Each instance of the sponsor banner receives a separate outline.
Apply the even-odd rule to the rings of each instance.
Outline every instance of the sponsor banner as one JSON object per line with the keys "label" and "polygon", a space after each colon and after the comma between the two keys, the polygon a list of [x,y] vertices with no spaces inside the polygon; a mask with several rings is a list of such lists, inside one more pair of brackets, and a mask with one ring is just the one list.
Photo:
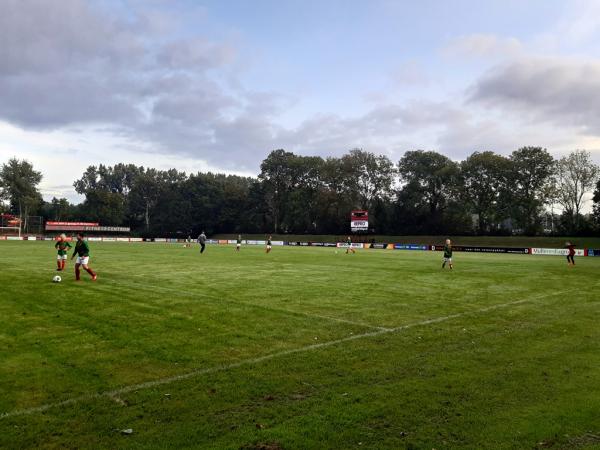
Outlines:
{"label": "sponsor banner", "polygon": [[352,220],[351,223],[351,230],[352,232],[361,231],[368,231],[368,221],[366,220]]}
{"label": "sponsor banner", "polygon": [[6,240],[6,236],[0,236],[0,240]]}
{"label": "sponsor banner", "polygon": [[[505,247],[495,247],[473,246],[465,246],[453,245],[452,247],[453,251],[460,252],[492,253],[519,254],[529,254],[531,249],[527,248]],[[443,251],[444,247],[443,245],[436,245],[431,247],[431,249],[437,251]]]}
{"label": "sponsor banner", "polygon": [[46,222],[45,231],[76,231],[99,232],[130,232],[130,227],[104,226],[98,226],[96,225],[92,226],[74,225],[70,226],[62,225],[50,225]]}
{"label": "sponsor banner", "polygon": [[86,240],[91,241],[101,241],[104,239],[101,237],[87,237]]}
{"label": "sponsor banner", "polygon": [[35,236],[29,236],[28,235],[27,240],[37,240],[37,237]]}
{"label": "sponsor banner", "polygon": [[[563,249],[543,248],[531,248],[531,255],[538,255],[561,256],[568,256],[568,249],[564,248]],[[585,252],[584,249],[575,249],[575,256],[585,256]],[[589,255],[589,250],[588,253]]]}
{"label": "sponsor banner", "polygon": [[237,240],[228,240],[227,243],[230,244],[237,244]]}
{"label": "sponsor banner", "polygon": [[101,237],[102,241],[115,242],[116,242],[117,238],[115,237]]}
{"label": "sponsor banner", "polygon": [[6,236],[6,239],[9,240],[23,240],[23,237],[17,236]]}
{"label": "sponsor banner", "polygon": [[130,227],[105,226],[89,226],[91,227],[86,227],[85,226],[84,231],[105,232],[117,232],[126,233],[130,232]]}
{"label": "sponsor banner", "polygon": [[142,242],[144,241],[143,238],[139,238],[133,237],[128,239],[130,240],[128,241],[133,242]]}
{"label": "sponsor banner", "polygon": [[415,250],[424,251],[429,250],[429,246],[425,245],[413,244],[395,244],[394,243],[393,248],[397,250]]}
{"label": "sponsor banner", "polygon": [[155,237],[154,242],[167,242],[167,239],[165,238],[156,238]]}
{"label": "sponsor banner", "polygon": [[593,256],[600,257],[600,249],[588,249],[587,252],[587,256]]}
{"label": "sponsor banner", "polygon": [[337,242],[336,247],[341,248],[346,248],[350,246],[350,247],[355,248],[364,248],[365,244],[366,245],[368,249],[368,244],[356,243],[352,243],[349,245],[346,243]]}
{"label": "sponsor banner", "polygon": [[388,245],[387,243],[373,243],[371,244],[370,244],[369,248],[374,249],[387,249]]}
{"label": "sponsor banner", "polygon": [[395,249],[395,248],[394,244],[390,244],[392,243],[388,244],[387,243],[387,248],[388,250],[392,250]]}
{"label": "sponsor banner", "polygon": [[117,237],[117,239],[116,240],[120,242],[130,242],[130,239],[129,238]]}
{"label": "sponsor banner", "polygon": [[266,241],[264,240],[247,240],[247,244],[250,245],[265,245],[266,243]]}
{"label": "sponsor banner", "polygon": [[327,247],[337,247],[338,245],[337,243],[329,242],[304,242],[294,241],[296,242],[291,241],[293,242],[284,242],[284,245],[293,246],[306,246]]}
{"label": "sponsor banner", "polygon": [[[206,242],[206,244],[219,244],[219,241],[214,239],[207,239]],[[197,240],[193,241],[197,243]]]}
{"label": "sponsor banner", "polygon": [[229,243],[228,240],[224,240],[220,239],[222,240],[218,240],[218,244],[223,245],[225,245]]}
{"label": "sponsor banner", "polygon": [[283,246],[284,244],[284,242],[282,241],[272,241],[272,245],[275,246]]}

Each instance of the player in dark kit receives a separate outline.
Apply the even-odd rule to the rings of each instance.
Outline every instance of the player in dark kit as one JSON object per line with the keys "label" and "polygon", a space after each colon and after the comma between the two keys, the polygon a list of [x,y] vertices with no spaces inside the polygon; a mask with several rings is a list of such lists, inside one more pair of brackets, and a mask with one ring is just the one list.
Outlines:
{"label": "player in dark kit", "polygon": [[566,243],[566,247],[568,250],[567,260],[569,266],[574,266],[575,264],[574,258],[575,254],[575,245],[569,242]]}
{"label": "player in dark kit", "polygon": [[54,244],[58,252],[57,259],[57,271],[64,271],[66,264],[68,250],[72,248],[70,244],[66,239],[66,234],[61,234],[58,241]]}
{"label": "player in dark kit", "polygon": [[88,265],[90,252],[88,244],[84,239],[83,233],[77,233],[77,241],[75,245],[74,251],[71,259],[77,257],[75,268],[76,281],[80,281],[80,265],[91,275],[93,281],[96,281],[97,275]]}
{"label": "player in dark kit", "polygon": [[201,254],[204,252],[206,244],[206,241],[207,239],[205,234],[203,230],[200,235],[198,237],[197,242],[200,244],[201,248],[200,252]]}
{"label": "player in dark kit", "polygon": [[237,241],[236,244],[236,251],[240,251],[242,243],[242,239],[241,235],[238,235]]}
{"label": "player in dark kit", "polygon": [[453,269],[452,256],[453,251],[452,248],[452,243],[450,239],[447,239],[445,243],[443,251],[444,251],[444,257],[442,265],[442,269],[444,269],[446,264],[447,263],[448,263],[451,270]]}

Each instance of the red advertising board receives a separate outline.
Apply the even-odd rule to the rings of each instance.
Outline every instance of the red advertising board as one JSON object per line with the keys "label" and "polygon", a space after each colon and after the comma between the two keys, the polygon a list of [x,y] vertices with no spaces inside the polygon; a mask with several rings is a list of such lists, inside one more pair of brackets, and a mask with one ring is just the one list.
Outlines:
{"label": "red advertising board", "polygon": [[353,232],[358,231],[368,231],[368,211],[364,210],[355,210],[351,212],[351,229]]}

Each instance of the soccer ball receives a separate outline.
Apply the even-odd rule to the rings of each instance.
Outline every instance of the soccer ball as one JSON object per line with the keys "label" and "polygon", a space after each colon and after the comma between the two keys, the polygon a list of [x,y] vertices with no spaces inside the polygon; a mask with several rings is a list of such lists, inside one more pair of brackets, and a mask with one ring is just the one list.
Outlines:
{"label": "soccer ball", "polygon": [[52,280],[54,283],[58,283],[62,281],[61,277],[57,275],[55,276],[54,276]]}

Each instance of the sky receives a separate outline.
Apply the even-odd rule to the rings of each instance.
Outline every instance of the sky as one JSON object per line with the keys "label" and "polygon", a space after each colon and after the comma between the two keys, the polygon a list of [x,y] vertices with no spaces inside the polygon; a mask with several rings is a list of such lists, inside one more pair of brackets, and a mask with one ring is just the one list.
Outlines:
{"label": "sky", "polygon": [[568,0],[405,1],[397,0],[59,0],[1,0],[0,31],[0,164],[12,157],[29,160],[45,176],[40,186],[44,198],[65,197],[74,202],[82,201],[72,186],[89,165],[127,163],[162,169],[175,168],[189,173],[206,170],[255,176],[268,152],[281,148],[303,155],[339,156],[356,147],[399,160],[405,151],[419,149],[436,150],[458,161],[475,151],[491,150],[506,155],[525,145],[545,146],[556,158],[576,149],[586,149],[600,163],[600,1]]}

